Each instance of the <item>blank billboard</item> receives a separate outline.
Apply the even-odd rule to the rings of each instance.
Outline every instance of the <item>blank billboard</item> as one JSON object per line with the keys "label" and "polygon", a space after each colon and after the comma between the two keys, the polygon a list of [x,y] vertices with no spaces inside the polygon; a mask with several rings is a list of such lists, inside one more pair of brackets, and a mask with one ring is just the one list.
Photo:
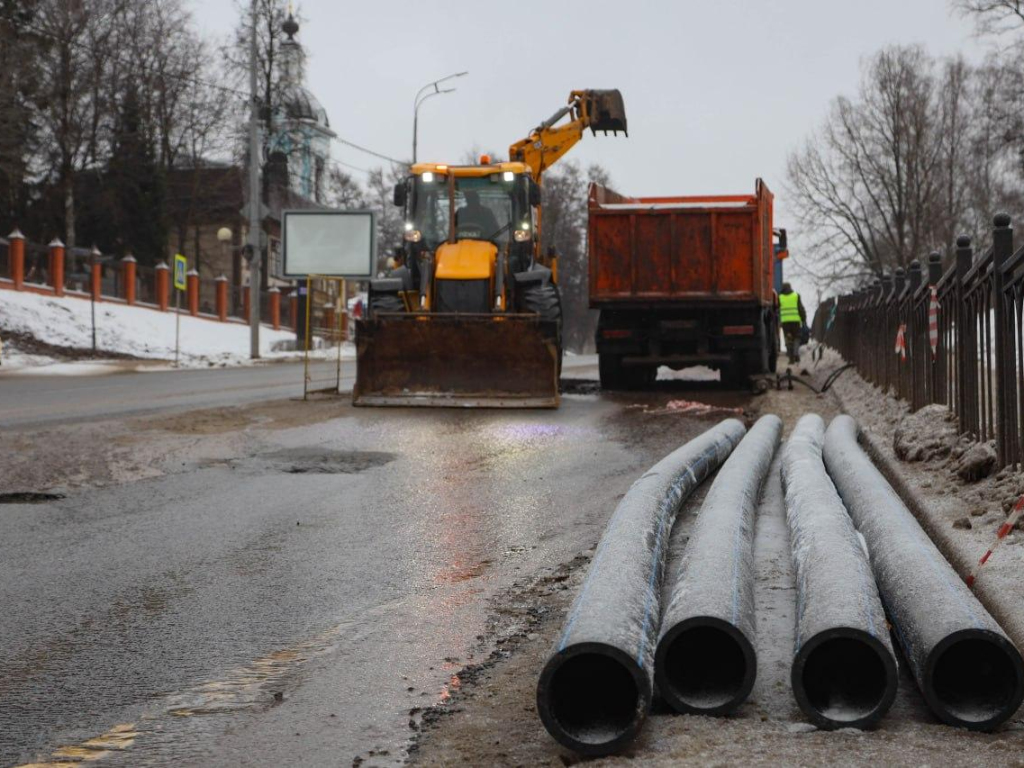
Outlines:
{"label": "blank billboard", "polygon": [[371,211],[283,211],[283,264],[284,278],[303,278],[309,275],[318,275],[362,279],[367,279],[375,276],[376,246],[375,214]]}

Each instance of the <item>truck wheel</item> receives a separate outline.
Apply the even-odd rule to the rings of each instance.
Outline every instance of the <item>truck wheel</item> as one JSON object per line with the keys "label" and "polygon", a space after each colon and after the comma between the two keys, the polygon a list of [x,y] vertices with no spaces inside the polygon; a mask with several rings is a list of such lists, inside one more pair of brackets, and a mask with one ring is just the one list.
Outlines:
{"label": "truck wheel", "polygon": [[602,389],[611,391],[625,389],[624,372],[621,357],[602,353],[599,357],[599,372],[601,387]]}
{"label": "truck wheel", "polygon": [[778,326],[773,318],[766,327],[769,334],[769,343],[768,372],[773,374],[776,373],[780,349],[779,334]]}
{"label": "truck wheel", "polygon": [[651,388],[656,379],[656,368],[648,367],[631,367],[625,369],[626,382],[624,388],[628,390],[641,390]]}
{"label": "truck wheel", "polygon": [[523,309],[527,312],[538,314],[542,320],[556,322],[556,344],[558,352],[557,370],[560,377],[562,367],[563,347],[563,334],[562,329],[563,323],[561,299],[558,286],[549,280],[527,286],[523,291],[521,299]]}

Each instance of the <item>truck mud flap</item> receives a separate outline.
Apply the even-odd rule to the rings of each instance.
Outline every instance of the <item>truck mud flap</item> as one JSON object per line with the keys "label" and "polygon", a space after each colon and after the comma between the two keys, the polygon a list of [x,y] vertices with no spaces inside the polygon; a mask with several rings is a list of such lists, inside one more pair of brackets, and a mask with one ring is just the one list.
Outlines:
{"label": "truck mud flap", "polygon": [[357,406],[405,406],[524,408],[555,408],[559,405],[557,323],[541,320],[535,315],[378,314],[372,319],[356,321],[357,371],[352,402]]}

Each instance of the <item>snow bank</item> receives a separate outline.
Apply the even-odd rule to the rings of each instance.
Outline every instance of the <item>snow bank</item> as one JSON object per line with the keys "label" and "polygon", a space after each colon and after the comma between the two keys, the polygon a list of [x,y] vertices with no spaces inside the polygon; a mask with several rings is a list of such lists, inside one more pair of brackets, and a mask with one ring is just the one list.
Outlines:
{"label": "snow bank", "polygon": [[[77,349],[89,349],[92,345],[91,305],[89,301],[67,297],[62,298],[0,290],[0,331],[23,333],[49,345]],[[96,334],[98,350],[149,359],[173,360],[175,348],[175,314],[112,303],[96,303]],[[235,323],[225,323],[182,315],[180,330],[181,366],[241,365],[249,362],[250,332],[248,326]],[[261,355],[269,359],[299,358],[303,353],[289,349],[294,345],[295,335],[290,331],[277,331],[264,327],[260,332]],[[55,362],[53,358],[21,354],[7,345],[3,369],[44,365]],[[343,357],[354,357],[354,349],[348,343],[343,349]],[[331,351],[319,351],[319,357]]]}

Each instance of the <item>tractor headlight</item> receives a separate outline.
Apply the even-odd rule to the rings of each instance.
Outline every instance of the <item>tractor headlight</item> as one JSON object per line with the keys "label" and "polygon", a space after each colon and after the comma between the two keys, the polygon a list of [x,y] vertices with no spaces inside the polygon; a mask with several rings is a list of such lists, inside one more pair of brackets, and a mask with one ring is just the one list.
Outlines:
{"label": "tractor headlight", "polygon": [[515,242],[521,243],[529,241],[531,238],[530,232],[526,229],[518,229],[514,231],[513,239],[514,237]]}
{"label": "tractor headlight", "polygon": [[408,242],[415,243],[420,242],[422,238],[422,234],[420,230],[410,228],[405,231],[404,236],[404,240]]}

